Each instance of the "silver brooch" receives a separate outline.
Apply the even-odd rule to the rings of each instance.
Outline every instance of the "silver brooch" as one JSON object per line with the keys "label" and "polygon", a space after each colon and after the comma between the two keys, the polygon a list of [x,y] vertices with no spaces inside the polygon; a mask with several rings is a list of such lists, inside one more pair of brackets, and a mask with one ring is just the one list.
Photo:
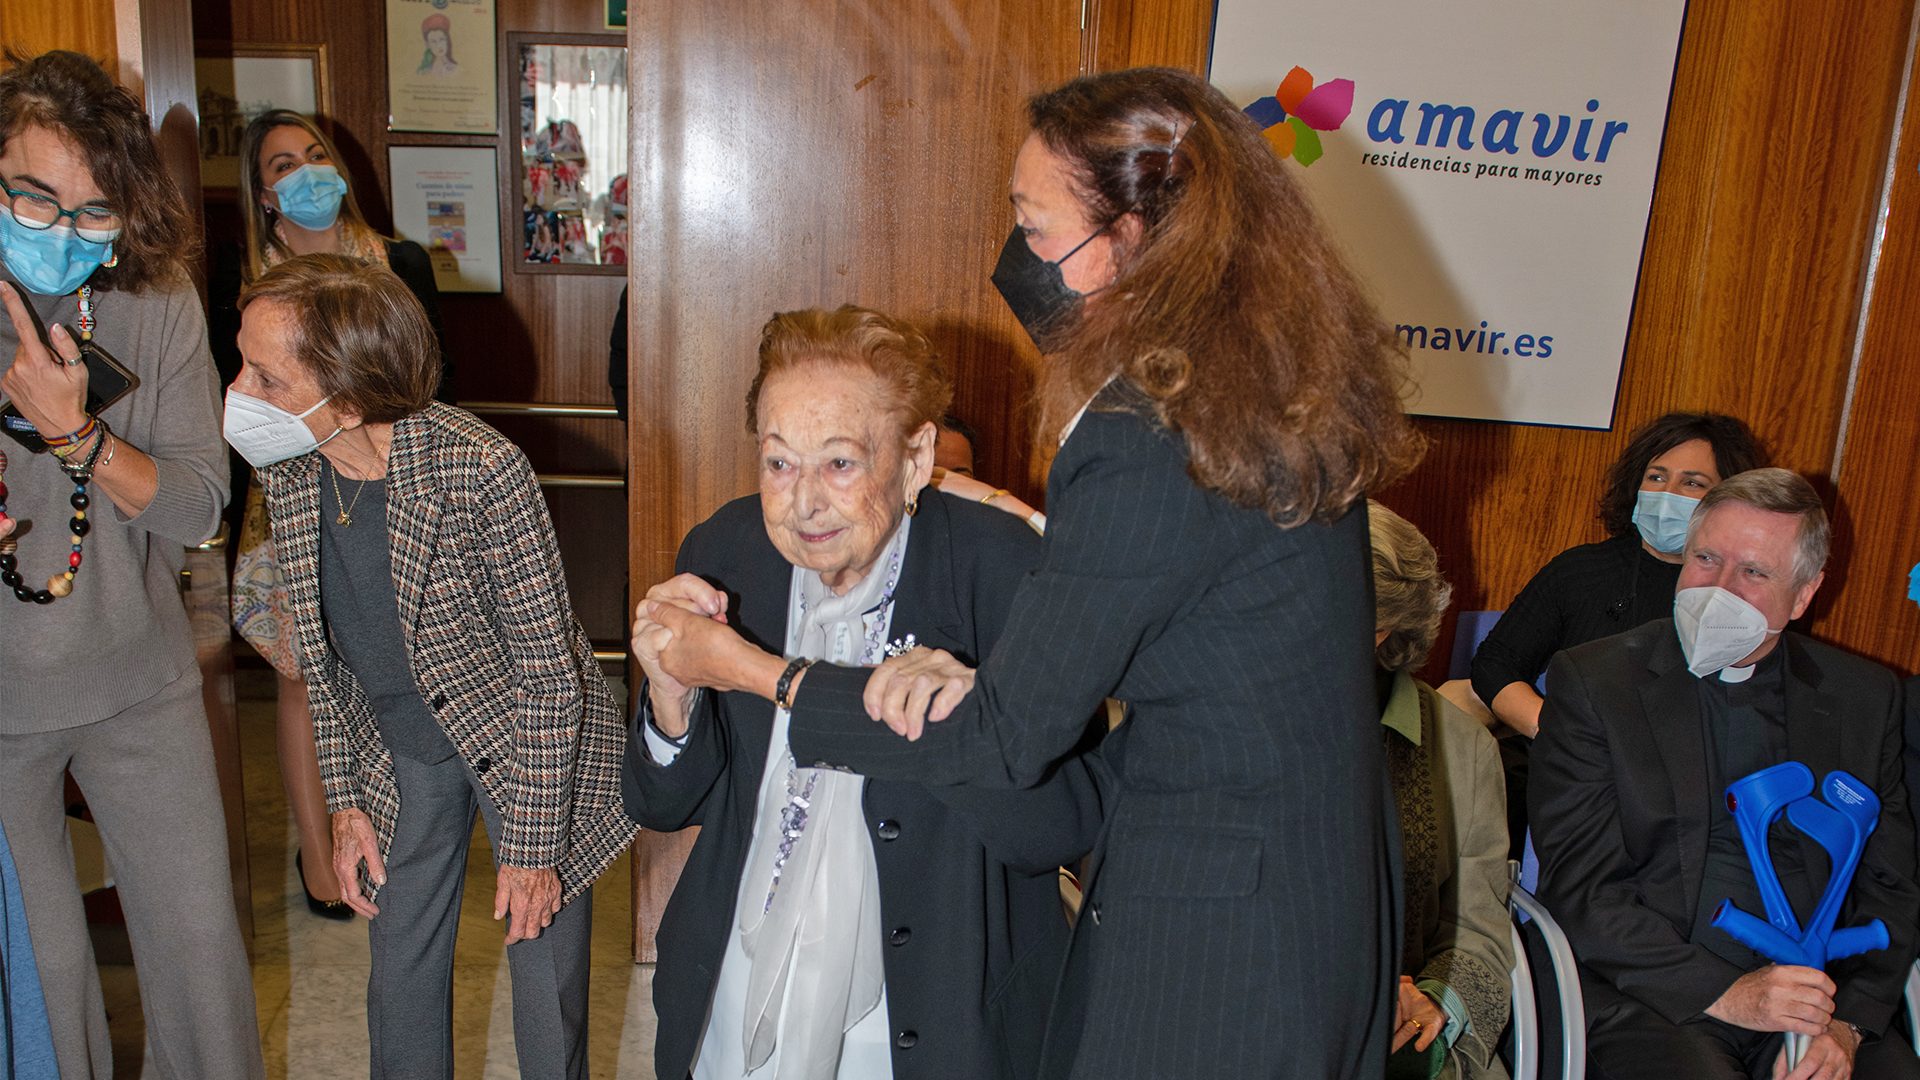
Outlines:
{"label": "silver brooch", "polygon": [[902,656],[919,646],[914,634],[909,633],[901,640],[897,640],[887,645],[885,649],[886,656],[890,658]]}

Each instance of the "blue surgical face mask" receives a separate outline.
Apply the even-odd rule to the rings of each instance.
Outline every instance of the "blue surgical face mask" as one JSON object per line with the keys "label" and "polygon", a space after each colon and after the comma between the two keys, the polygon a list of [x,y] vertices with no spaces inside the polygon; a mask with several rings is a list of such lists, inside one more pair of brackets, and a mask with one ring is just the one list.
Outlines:
{"label": "blue surgical face mask", "polygon": [[1633,521],[1643,540],[1656,551],[1668,554],[1679,554],[1683,549],[1689,521],[1700,500],[1670,492],[1642,490],[1638,493]]}
{"label": "blue surgical face mask", "polygon": [[81,232],[63,224],[43,230],[34,230],[20,224],[10,211],[0,211],[0,254],[7,269],[20,284],[33,293],[49,296],[71,293],[87,280],[113,253],[112,243],[119,233]]}
{"label": "blue surgical face mask", "polygon": [[332,227],[337,221],[343,198],[348,188],[335,166],[307,163],[272,186],[279,199],[279,211],[295,224],[309,230],[318,231]]}

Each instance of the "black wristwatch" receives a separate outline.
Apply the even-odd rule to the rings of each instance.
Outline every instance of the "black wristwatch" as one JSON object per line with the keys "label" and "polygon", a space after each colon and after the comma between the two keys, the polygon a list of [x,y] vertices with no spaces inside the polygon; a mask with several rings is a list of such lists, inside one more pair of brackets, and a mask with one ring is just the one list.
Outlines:
{"label": "black wristwatch", "polygon": [[790,693],[792,680],[798,674],[814,663],[812,659],[797,656],[789,662],[777,682],[774,702],[778,708],[791,711],[793,704]]}

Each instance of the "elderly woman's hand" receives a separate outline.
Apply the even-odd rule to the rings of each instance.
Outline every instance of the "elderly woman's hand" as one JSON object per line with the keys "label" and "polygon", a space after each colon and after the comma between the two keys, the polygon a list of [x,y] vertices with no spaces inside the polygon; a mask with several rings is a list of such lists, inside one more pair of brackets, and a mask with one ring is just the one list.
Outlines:
{"label": "elderly woman's hand", "polygon": [[542,929],[550,925],[561,906],[562,891],[556,870],[552,868],[533,869],[501,864],[498,869],[494,913],[495,921],[511,916],[504,943],[510,945],[522,940],[537,938]]}
{"label": "elderly woman's hand", "polygon": [[1446,1025],[1446,1017],[1428,996],[1417,988],[1412,978],[1402,975],[1399,982],[1396,1022],[1392,1035],[1391,1049],[1396,1052],[1411,1039],[1416,1050],[1425,1051],[1440,1034]]}
{"label": "elderly woman's hand", "polygon": [[687,602],[682,598],[648,599],[641,604],[639,614],[665,630],[664,640],[656,634],[649,642],[660,671],[682,687],[705,687],[726,691],[746,691],[771,698],[774,685],[786,661],[746,642],[724,620],[723,613],[709,613],[710,607]]}
{"label": "elderly woman's hand", "polygon": [[375,832],[368,816],[360,809],[347,809],[331,814],[331,827],[334,853],[333,868],[341,888],[343,900],[356,912],[370,919],[378,915],[379,909],[361,890],[358,869],[363,859],[366,864],[369,878],[377,887],[385,884],[386,876]]}
{"label": "elderly woman's hand", "polygon": [[686,730],[693,689],[673,677],[661,665],[660,654],[673,640],[673,632],[649,615],[650,601],[663,603],[725,623],[726,596],[695,575],[683,574],[650,588],[646,600],[637,606],[631,641],[634,653],[648,679],[648,690],[654,713],[653,725],[669,738],[678,739]]}
{"label": "elderly woman's hand", "polygon": [[874,671],[864,692],[863,699],[868,716],[883,721],[894,731],[914,741],[923,733],[925,722],[946,719],[973,688],[976,673],[943,650],[921,647],[888,659]]}
{"label": "elderly woman's hand", "polygon": [[653,586],[647,593],[646,600],[669,602],[697,614],[705,615],[723,624],[727,622],[726,613],[728,602],[727,595],[696,575],[684,573]]}

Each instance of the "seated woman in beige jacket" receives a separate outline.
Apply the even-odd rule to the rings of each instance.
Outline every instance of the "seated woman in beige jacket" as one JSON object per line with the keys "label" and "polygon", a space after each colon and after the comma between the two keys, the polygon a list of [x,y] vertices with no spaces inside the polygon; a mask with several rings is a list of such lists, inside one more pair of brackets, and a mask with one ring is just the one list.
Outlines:
{"label": "seated woman in beige jacket", "polygon": [[1509,975],[1513,962],[1507,910],[1508,871],[1504,784],[1496,743],[1484,727],[1411,674],[1423,665],[1436,638],[1452,589],[1439,573],[1436,552],[1415,527],[1380,504],[1369,502],[1376,608],[1377,682],[1386,750],[1400,819],[1407,904],[1399,999],[1388,1076],[1503,1078],[1508,1075],[1493,1051],[1510,1016]]}

